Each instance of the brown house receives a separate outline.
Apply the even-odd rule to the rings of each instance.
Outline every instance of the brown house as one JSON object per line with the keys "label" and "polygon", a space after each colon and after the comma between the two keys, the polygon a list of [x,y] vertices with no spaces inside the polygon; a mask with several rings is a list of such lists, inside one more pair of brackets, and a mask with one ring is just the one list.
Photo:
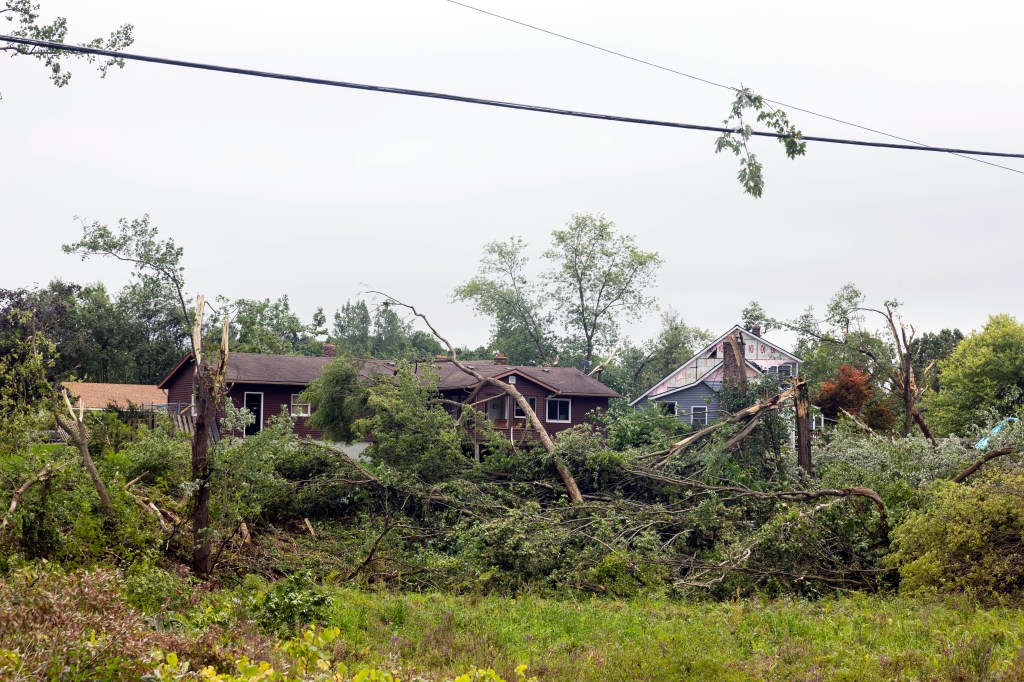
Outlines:
{"label": "brown house", "polygon": [[[300,393],[317,377],[324,366],[334,358],[333,345],[327,344],[324,357],[287,356],[244,353],[229,354],[227,377],[230,398],[236,407],[249,409],[256,417],[256,422],[246,429],[247,435],[260,431],[270,418],[285,409],[296,419],[295,433],[318,440],[323,434],[307,425],[310,406],[300,402]],[[501,355],[492,360],[466,362],[482,375],[514,385],[528,400],[551,435],[584,421],[590,412],[607,409],[609,399],[620,394],[575,368],[508,365]],[[417,363],[417,373],[422,374],[426,366],[431,366],[438,376],[438,389],[446,399],[465,403],[469,398],[486,415],[496,429],[512,441],[519,443],[535,441],[536,435],[518,405],[496,387],[486,386],[474,395],[477,381],[444,359],[439,358],[429,363]],[[192,401],[193,358],[189,353],[158,387],[167,391],[170,410],[187,410]],[[367,380],[375,373],[395,374],[398,363],[380,360],[367,360],[360,373]],[[475,440],[481,441],[483,436],[475,433]]]}

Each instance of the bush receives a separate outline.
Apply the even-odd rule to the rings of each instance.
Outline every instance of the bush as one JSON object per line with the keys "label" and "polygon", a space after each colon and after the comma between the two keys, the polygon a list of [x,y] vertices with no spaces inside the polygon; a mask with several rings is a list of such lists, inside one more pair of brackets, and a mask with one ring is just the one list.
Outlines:
{"label": "bush", "polygon": [[269,631],[280,631],[323,622],[326,617],[330,603],[330,597],[317,587],[311,575],[307,572],[299,572],[285,579],[275,582],[267,592],[257,602],[261,625]]}
{"label": "bush", "polygon": [[982,598],[1018,594],[1024,586],[1024,472],[1017,470],[990,471],[974,485],[955,484],[951,482],[937,483],[928,507],[912,516],[893,532],[893,552],[888,559],[890,563],[899,568],[902,589],[909,591],[969,592]]}

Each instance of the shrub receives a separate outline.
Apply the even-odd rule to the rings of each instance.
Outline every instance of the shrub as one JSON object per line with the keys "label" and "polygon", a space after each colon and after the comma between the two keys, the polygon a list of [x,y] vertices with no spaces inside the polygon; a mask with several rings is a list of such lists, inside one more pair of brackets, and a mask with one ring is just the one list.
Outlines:
{"label": "shrub", "polygon": [[260,614],[260,622],[267,631],[280,631],[322,622],[326,617],[330,603],[330,597],[317,587],[310,573],[302,571],[276,582],[270,588],[257,602],[257,608]]}
{"label": "shrub", "polygon": [[946,482],[938,483],[927,507],[912,516],[893,532],[893,551],[889,558],[890,564],[899,567],[902,590],[911,591],[969,592],[983,598],[1020,593],[1024,585],[1024,473],[1018,470],[990,471],[973,486]]}

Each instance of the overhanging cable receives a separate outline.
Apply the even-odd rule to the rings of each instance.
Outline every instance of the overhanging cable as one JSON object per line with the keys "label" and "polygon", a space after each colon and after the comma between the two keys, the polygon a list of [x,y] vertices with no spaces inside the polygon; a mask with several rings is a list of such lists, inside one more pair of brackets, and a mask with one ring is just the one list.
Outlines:
{"label": "overhanging cable", "polygon": [[[445,0],[452,4],[511,23],[565,40],[618,57],[713,86],[735,92],[740,90],[734,86],[718,82],[611,49],[570,36],[455,0]],[[866,126],[776,100],[764,98],[766,102],[852,127],[923,147],[930,146],[920,142]],[[955,156],[1024,175],[1024,171],[957,153],[950,152]]]}
{"label": "overhanging cable", "polygon": [[[429,98],[525,111],[624,123],[723,133],[735,133],[737,129],[724,127],[594,113],[427,91],[374,85],[216,65],[160,57],[156,57],[10,36],[0,35],[2,41],[56,50],[217,72],[383,93]],[[801,139],[814,142],[893,149],[1012,158],[1024,158],[1024,153],[996,152],[887,143],[804,135]],[[752,136],[787,140],[788,135],[764,131],[751,131]]]}

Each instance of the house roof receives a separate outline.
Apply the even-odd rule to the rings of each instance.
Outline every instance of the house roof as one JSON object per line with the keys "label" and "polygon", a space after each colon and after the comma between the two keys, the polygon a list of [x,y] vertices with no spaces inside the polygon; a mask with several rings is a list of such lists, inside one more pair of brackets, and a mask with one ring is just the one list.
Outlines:
{"label": "house roof", "polygon": [[[226,381],[234,383],[250,383],[307,385],[317,378],[325,365],[334,358],[327,357],[291,356],[244,353],[230,353]],[[464,362],[486,377],[503,378],[515,373],[546,388],[557,394],[604,397],[618,397],[618,393],[594,378],[585,375],[578,369],[566,367],[517,366],[500,364],[490,360]],[[440,390],[455,390],[474,387],[478,380],[462,371],[449,361],[433,361],[418,364],[418,373],[428,364],[438,373]],[[397,362],[371,359],[364,362],[360,370],[361,377],[367,379],[375,373],[392,374],[397,370]],[[173,376],[191,363],[192,355],[188,354],[159,386],[165,388]]]}
{"label": "house roof", "polygon": [[[777,350],[797,363],[802,363],[802,360],[788,351],[739,325],[733,325],[731,328],[688,359],[681,365],[660,380],[629,404],[635,405],[644,398],[649,396],[653,390],[701,356],[715,348],[725,340],[727,336],[739,331],[757,341]],[[766,370],[745,358],[745,364],[761,374]],[[681,386],[666,392],[666,394],[701,383],[699,379],[686,386]]]}
{"label": "house roof", "polygon": [[[307,385],[317,378],[324,366],[334,358],[323,356],[289,356],[238,352],[229,354],[226,381],[233,383],[246,383]],[[192,363],[192,356],[190,352],[161,383],[160,387],[165,388],[171,379],[182,369]]]}
{"label": "house roof", "polygon": [[[513,375],[520,376],[550,390],[555,394],[564,395],[603,397],[618,397],[619,393],[592,377],[583,374],[579,369],[568,367],[549,367],[500,364],[491,360],[464,361],[464,364],[488,378],[500,379]],[[434,361],[419,364],[418,373],[422,372],[423,364],[429,364],[438,375],[438,389],[443,390],[471,389],[477,385],[477,379],[461,370],[449,361]],[[375,372],[393,373],[397,367],[396,363],[376,360],[366,362],[361,373],[366,376]]]}
{"label": "house roof", "polygon": [[162,405],[168,403],[167,391],[152,385],[120,384],[81,382],[66,382],[62,385],[67,389],[73,400],[80,398],[85,409],[103,409],[111,406],[126,410],[131,406],[141,406],[145,404],[153,404]]}

